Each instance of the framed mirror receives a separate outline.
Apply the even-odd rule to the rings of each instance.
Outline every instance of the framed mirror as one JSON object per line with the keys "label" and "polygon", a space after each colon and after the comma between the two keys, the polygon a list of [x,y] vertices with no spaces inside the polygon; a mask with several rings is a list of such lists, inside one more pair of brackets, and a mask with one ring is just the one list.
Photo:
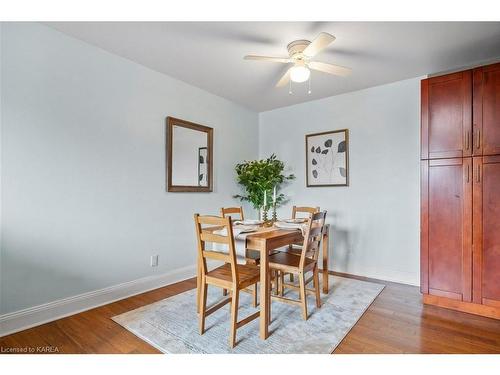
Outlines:
{"label": "framed mirror", "polygon": [[212,179],[213,163],[212,159],[213,141],[213,129],[209,127],[171,117],[167,117],[167,148],[166,152],[167,166],[167,192],[212,192]]}

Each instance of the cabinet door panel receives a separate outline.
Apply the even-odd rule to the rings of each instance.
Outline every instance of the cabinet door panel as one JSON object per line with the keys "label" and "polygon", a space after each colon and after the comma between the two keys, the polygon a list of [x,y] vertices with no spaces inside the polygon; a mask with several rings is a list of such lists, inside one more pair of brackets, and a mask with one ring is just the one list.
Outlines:
{"label": "cabinet door panel", "polygon": [[483,236],[482,238],[483,231],[482,220],[483,216],[482,212],[482,183],[480,179],[482,175],[482,157],[473,157],[473,303],[482,304],[482,246]]}
{"label": "cabinet door panel", "polygon": [[472,202],[472,190],[471,183],[472,171],[471,158],[461,159],[462,158],[452,159],[429,160],[427,171],[427,229],[428,234],[426,243],[428,275],[428,290],[429,294],[465,301],[471,301],[472,275],[471,264],[472,260],[471,241],[472,222],[471,218]]}
{"label": "cabinet door panel", "polygon": [[449,158],[468,156],[472,155],[472,72],[470,70],[461,72],[427,79],[422,81],[421,93],[422,97],[422,159]]}
{"label": "cabinet door panel", "polygon": [[500,154],[500,63],[492,65],[478,68],[474,70],[474,107],[473,112],[474,130],[473,155],[491,155]]}
{"label": "cabinet door panel", "polygon": [[500,303],[500,156],[484,156],[480,158],[474,158],[474,221],[475,225],[474,248],[474,302],[494,305]]}

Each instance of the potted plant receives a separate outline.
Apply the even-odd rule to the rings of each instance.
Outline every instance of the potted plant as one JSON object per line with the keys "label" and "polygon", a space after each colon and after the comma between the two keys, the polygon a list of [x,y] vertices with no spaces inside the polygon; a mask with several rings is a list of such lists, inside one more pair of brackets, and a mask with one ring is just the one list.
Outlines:
{"label": "potted plant", "polygon": [[260,210],[266,221],[267,217],[267,212],[270,207],[275,208],[287,200],[283,193],[278,193],[279,187],[287,181],[295,178],[294,174],[285,174],[284,171],[285,166],[283,162],[277,159],[276,155],[272,154],[269,158],[259,160],[247,161],[237,164],[235,168],[237,175],[237,181],[244,189],[245,195],[238,194],[233,197],[238,198],[242,201],[247,201],[251,203],[255,209]]}

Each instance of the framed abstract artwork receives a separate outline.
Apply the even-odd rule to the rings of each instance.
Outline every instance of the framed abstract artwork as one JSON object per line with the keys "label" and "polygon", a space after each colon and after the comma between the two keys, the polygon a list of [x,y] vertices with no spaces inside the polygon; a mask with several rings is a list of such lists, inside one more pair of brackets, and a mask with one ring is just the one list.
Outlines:
{"label": "framed abstract artwork", "polygon": [[348,186],[349,182],[348,147],[348,129],[332,131],[305,135],[306,153],[306,187],[335,186]]}

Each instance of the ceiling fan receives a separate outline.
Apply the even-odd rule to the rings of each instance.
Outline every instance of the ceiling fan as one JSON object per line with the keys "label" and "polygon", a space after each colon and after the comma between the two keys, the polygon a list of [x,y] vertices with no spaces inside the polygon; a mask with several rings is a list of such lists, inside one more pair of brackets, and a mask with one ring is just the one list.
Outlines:
{"label": "ceiling fan", "polygon": [[274,57],[250,55],[243,56],[247,60],[255,60],[289,64],[293,64],[277,82],[276,87],[280,87],[284,86],[291,81],[299,83],[307,81],[310,77],[310,69],[340,76],[345,76],[351,74],[351,69],[346,67],[317,61],[312,61],[313,57],[323,50],[336,39],[334,36],[325,32],[321,32],[313,41],[305,40],[295,40],[288,44],[287,49],[290,57]]}

